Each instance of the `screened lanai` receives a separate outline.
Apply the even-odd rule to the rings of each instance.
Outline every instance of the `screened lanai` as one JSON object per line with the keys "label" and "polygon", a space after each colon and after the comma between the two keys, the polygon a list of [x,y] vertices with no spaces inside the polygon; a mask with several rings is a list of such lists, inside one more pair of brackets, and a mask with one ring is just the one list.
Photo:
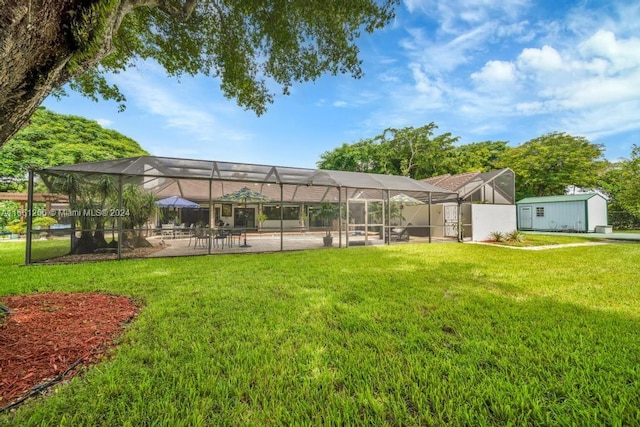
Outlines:
{"label": "screened lanai", "polygon": [[[200,160],[144,156],[131,158],[54,167],[32,172],[30,176],[30,194],[43,191],[68,196],[69,209],[46,213],[58,222],[55,233],[33,227],[32,217],[28,217],[26,263],[59,260],[101,259],[160,256],[176,256],[238,252],[253,252],[403,243],[410,241],[432,241],[433,232],[428,209],[419,221],[407,222],[402,214],[404,206],[421,204],[428,205],[458,200],[456,192],[400,176]],[[183,205],[165,205],[169,198],[184,200]],[[31,197],[28,211],[38,212]]]}

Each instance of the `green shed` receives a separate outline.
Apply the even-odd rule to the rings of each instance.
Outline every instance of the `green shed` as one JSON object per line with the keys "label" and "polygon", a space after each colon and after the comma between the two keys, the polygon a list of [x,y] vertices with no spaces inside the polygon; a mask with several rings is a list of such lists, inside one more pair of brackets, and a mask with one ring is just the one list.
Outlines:
{"label": "green shed", "polygon": [[608,226],[607,201],[602,195],[595,193],[585,193],[582,194],[540,197],[529,197],[516,202],[518,229],[533,231],[562,231],[585,232],[595,232],[597,227]]}

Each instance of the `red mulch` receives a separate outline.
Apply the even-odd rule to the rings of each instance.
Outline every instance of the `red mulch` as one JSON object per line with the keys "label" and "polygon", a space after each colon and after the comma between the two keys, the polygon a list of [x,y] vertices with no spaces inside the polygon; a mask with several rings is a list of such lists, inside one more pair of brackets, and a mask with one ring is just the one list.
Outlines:
{"label": "red mulch", "polygon": [[73,367],[97,362],[101,356],[113,345],[113,339],[122,333],[124,324],[135,317],[140,309],[127,297],[94,293],[42,293],[40,294],[0,297],[0,302],[11,309],[13,313],[6,316],[0,322],[0,407],[5,407],[29,394],[34,387],[60,376],[67,380],[77,372]]}

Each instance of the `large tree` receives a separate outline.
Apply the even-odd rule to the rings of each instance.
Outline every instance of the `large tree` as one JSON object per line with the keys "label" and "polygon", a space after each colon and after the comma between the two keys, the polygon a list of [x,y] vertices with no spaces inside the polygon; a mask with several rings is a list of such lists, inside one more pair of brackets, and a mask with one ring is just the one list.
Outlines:
{"label": "large tree", "polygon": [[457,146],[454,153],[456,173],[468,172],[475,171],[486,172],[500,168],[500,160],[502,156],[507,150],[507,142],[503,141],[484,141]]}
{"label": "large tree", "polygon": [[608,165],[607,171],[603,174],[600,182],[600,186],[610,197],[610,207],[613,209],[620,209],[625,211],[637,218],[640,218],[640,146],[634,145],[632,148],[631,157]]}
{"label": "large tree", "polygon": [[369,139],[364,139],[353,144],[345,144],[331,151],[326,152],[321,155],[321,159],[317,164],[320,169],[327,169],[401,175],[419,179],[445,173],[450,173],[456,168],[453,161],[454,153],[454,143],[459,139],[448,133],[433,135],[437,126],[433,123],[416,128],[406,127],[401,129],[389,128],[379,135]]}
{"label": "large tree", "polygon": [[268,89],[268,82],[275,82],[286,93],[293,82],[312,80],[324,73],[348,73],[359,78],[362,72],[355,42],[363,30],[370,32],[385,25],[393,17],[396,0],[324,0],[320,1],[248,0],[38,0],[20,1],[0,0],[0,147],[25,124],[35,110],[47,96],[67,83],[86,95],[124,101],[123,95],[105,80],[105,73],[122,71],[139,59],[154,59],[172,76],[203,74],[220,78],[221,89],[226,96],[236,99],[241,106],[262,113],[275,95]]}
{"label": "large tree", "polygon": [[511,168],[516,173],[516,191],[518,199],[529,196],[536,196],[559,195],[564,194],[568,186],[575,186],[589,188],[595,187],[598,178],[604,166],[602,145],[590,143],[586,138],[573,136],[564,133],[554,132],[528,141],[517,147],[509,149],[501,156],[500,161],[502,166]]}
{"label": "large tree", "polygon": [[97,122],[76,116],[57,114],[40,106],[32,117],[31,124],[20,131],[0,149],[0,176],[6,177],[5,182],[0,182],[0,191],[25,191],[25,178],[29,167],[39,168],[84,162],[130,157],[148,154],[137,142],[113,130],[102,128]]}

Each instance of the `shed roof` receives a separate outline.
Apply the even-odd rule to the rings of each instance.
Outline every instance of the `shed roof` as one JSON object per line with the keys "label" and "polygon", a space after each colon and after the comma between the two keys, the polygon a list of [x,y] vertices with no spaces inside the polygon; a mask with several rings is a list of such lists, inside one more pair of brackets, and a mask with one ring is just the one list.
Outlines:
{"label": "shed roof", "polygon": [[547,203],[575,202],[576,201],[585,201],[595,196],[603,197],[596,193],[582,193],[584,194],[564,195],[553,196],[531,197],[525,198],[515,203],[517,204]]}

